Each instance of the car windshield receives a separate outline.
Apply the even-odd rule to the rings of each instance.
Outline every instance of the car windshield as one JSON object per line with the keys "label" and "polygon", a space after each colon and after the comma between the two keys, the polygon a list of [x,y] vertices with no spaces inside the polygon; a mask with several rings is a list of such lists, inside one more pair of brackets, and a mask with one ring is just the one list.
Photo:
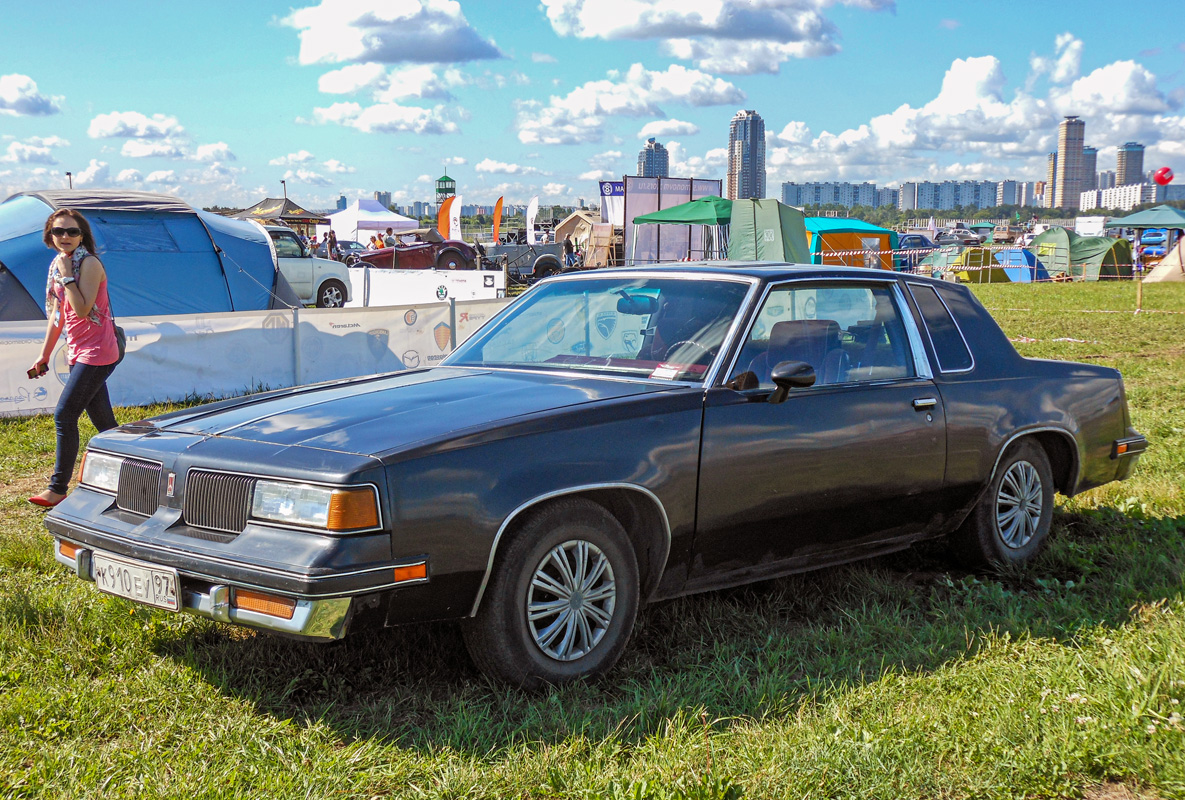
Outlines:
{"label": "car windshield", "polygon": [[624,276],[563,280],[540,285],[518,301],[506,315],[462,345],[442,364],[449,366],[501,367],[566,370],[643,377],[663,380],[702,381],[721,347],[748,290],[749,282],[740,280]]}

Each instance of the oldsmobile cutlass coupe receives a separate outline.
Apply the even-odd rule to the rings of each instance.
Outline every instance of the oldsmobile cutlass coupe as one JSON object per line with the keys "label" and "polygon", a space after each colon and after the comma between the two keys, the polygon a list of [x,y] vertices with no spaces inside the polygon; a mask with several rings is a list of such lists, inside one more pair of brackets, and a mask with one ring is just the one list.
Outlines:
{"label": "oldsmobile cutlass coupe", "polygon": [[499,679],[530,687],[605,673],[619,659],[643,602],[754,581],[899,550],[923,539],[948,537],[964,558],[985,566],[1025,562],[1039,550],[1049,533],[1055,490],[1067,496],[1127,476],[1147,441],[1131,427],[1121,375],[1102,366],[1021,358],[986,310],[964,286],[877,270],[726,263],[601,271],[549,278],[507,307],[438,366],[285,390],[210,404],[123,426],[91,439],[77,490],[47,516],[57,559],[98,589],[152,606],[307,639],[331,640],[370,627],[444,619],[461,620],[466,644],[477,666]]}

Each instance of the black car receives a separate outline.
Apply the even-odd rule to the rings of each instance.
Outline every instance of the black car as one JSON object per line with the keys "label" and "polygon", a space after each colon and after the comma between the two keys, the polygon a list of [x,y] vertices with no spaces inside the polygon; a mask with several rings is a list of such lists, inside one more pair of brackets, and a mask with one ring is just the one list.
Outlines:
{"label": "black car", "polygon": [[911,270],[916,269],[917,265],[938,246],[926,236],[921,234],[901,234],[898,239],[898,249],[905,252],[898,253],[897,262],[898,268]]}
{"label": "black car", "polygon": [[277,391],[190,408],[99,434],[89,442],[78,488],[46,517],[57,559],[101,590],[156,607],[309,639],[332,640],[361,629],[432,620],[460,620],[473,661],[494,677],[529,687],[603,674],[618,660],[643,602],[740,584],[895,551],[919,541],[947,536],[966,560],[982,565],[1021,564],[1038,552],[1050,529],[1055,490],[1067,495],[1126,477],[1147,442],[1131,428],[1121,375],[1105,366],[1021,358],[977,298],[960,285],[889,271],[816,266],[682,264],[566,275],[543,281],[512,303],[438,366]]}
{"label": "black car", "polygon": [[[337,259],[351,266],[359,261],[360,255],[369,251],[365,246],[358,242],[350,240],[339,240],[338,245],[338,255]],[[320,258],[328,258],[326,242],[322,242],[313,253]]]}

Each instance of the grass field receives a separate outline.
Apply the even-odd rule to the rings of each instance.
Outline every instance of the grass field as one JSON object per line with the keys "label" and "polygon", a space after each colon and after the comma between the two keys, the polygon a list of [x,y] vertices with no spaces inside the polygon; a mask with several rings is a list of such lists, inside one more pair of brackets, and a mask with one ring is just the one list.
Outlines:
{"label": "grass field", "polygon": [[[0,421],[0,797],[271,798],[402,797],[828,798],[1091,797],[1185,798],[1185,299],[1185,285],[1145,286],[1144,313],[1133,315],[1136,288],[1130,284],[980,286],[976,291],[1026,356],[1093,361],[1122,369],[1136,426],[1153,443],[1131,479],[1059,503],[1050,546],[1030,568],[993,576],[953,568],[937,545],[865,563],[644,608],[624,659],[608,679],[533,696],[489,684],[470,666],[456,629],[449,626],[396,629],[327,646],[298,644],[185,616],[156,613],[99,593],[54,563],[40,514],[24,501],[52,468],[53,434],[49,418]],[[119,409],[123,421],[143,416],[144,409]]]}

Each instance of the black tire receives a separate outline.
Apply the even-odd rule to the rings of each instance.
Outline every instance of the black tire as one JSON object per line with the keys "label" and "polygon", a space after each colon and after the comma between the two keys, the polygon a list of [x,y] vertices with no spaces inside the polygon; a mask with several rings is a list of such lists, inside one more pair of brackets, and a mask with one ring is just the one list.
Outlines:
{"label": "black tire", "polygon": [[952,536],[953,549],[958,559],[972,567],[995,567],[1024,564],[1037,554],[1048,537],[1054,506],[1054,483],[1048,456],[1038,443],[1030,439],[1019,441],[1011,446],[1001,459],[988,489],[963,525]]}
{"label": "black tire", "polygon": [[[533,512],[510,540],[501,544],[490,581],[477,614],[462,626],[466,647],[478,669],[492,677],[530,690],[605,674],[618,661],[633,629],[639,602],[639,576],[636,556],[622,525],[603,508],[587,499],[559,499]],[[564,582],[557,558],[562,555],[571,573],[581,547],[586,554],[585,565],[605,566],[575,602],[564,603],[565,596],[546,587]],[[536,620],[528,620],[528,603],[537,606]],[[583,602],[583,595],[596,596],[596,601]],[[549,639],[562,629],[563,637]]]}
{"label": "black tire", "polygon": [[321,308],[335,308],[344,307],[347,297],[345,286],[339,280],[333,279],[329,279],[322,283],[318,289],[316,300],[316,307]]}
{"label": "black tire", "polygon": [[437,259],[436,266],[437,269],[455,270],[464,267],[465,262],[458,252],[454,251],[447,251],[439,254]]}
{"label": "black tire", "polygon": [[536,265],[535,270],[538,275],[537,279],[541,280],[558,274],[562,271],[559,264],[551,261],[547,261]]}

